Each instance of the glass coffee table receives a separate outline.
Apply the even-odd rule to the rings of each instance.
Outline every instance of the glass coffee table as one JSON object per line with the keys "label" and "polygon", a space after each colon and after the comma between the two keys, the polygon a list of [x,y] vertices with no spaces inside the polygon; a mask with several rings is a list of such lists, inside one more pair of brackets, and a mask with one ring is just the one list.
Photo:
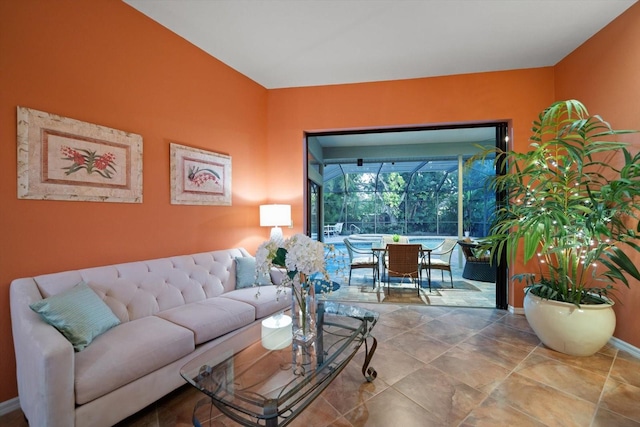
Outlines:
{"label": "glass coffee table", "polygon": [[259,341],[236,353],[222,354],[214,348],[204,353],[188,363],[181,369],[180,374],[189,383],[208,396],[197,404],[194,410],[193,423],[197,426],[201,425],[195,414],[199,407],[205,404],[212,404],[224,414],[244,426],[262,426],[271,427],[287,425],[309,405],[336,377],[365,343],[365,354],[362,372],[366,381],[373,381],[378,373],[369,365],[377,346],[377,340],[369,334],[379,317],[378,313],[359,307],[333,302],[323,301],[318,304],[317,338],[308,344],[299,344],[295,341],[283,349],[275,350],[266,350]]}

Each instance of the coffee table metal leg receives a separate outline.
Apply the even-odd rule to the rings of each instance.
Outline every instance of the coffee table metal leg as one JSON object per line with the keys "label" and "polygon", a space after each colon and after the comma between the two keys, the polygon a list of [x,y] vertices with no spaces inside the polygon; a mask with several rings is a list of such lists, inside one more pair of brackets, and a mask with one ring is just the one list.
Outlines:
{"label": "coffee table metal leg", "polygon": [[265,416],[265,427],[278,427],[278,415],[277,400],[270,400],[266,402],[263,412]]}
{"label": "coffee table metal leg", "polygon": [[209,396],[198,401],[195,406],[192,415],[192,425],[195,427],[201,427],[202,425],[200,421],[197,416],[197,413],[199,409],[203,406],[208,404],[211,405],[213,404],[211,398],[210,400]]}
{"label": "coffee table metal leg", "polygon": [[375,369],[369,365],[377,347],[377,341],[375,337],[370,337],[372,341],[371,349],[369,350],[367,339],[365,339],[365,360],[362,369],[362,373],[365,378],[368,382],[372,382],[377,376],[377,373]]}

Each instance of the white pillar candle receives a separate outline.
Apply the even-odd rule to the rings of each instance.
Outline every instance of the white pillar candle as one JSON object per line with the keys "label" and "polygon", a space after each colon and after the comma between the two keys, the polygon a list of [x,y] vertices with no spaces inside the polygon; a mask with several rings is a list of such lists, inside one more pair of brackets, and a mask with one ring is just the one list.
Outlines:
{"label": "white pillar candle", "polygon": [[288,346],[292,343],[292,320],[290,316],[279,314],[263,320],[261,334],[263,347],[270,350],[275,350],[282,349]]}

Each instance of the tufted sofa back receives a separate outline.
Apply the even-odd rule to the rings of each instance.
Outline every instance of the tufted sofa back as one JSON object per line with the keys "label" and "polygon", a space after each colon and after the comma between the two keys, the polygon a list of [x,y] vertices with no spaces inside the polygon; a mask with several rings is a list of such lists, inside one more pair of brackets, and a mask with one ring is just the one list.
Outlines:
{"label": "tufted sofa back", "polygon": [[251,256],[243,247],[195,254],[90,268],[38,276],[34,278],[43,298],[51,296],[71,288],[81,281],[85,282],[105,301],[120,320],[125,322],[152,315],[167,309],[217,296],[235,289],[235,257]]}

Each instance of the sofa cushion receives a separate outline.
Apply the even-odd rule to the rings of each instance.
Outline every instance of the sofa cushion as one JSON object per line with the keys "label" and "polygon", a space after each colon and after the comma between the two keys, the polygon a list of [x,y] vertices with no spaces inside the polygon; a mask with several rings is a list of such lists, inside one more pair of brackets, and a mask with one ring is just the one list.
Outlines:
{"label": "sofa cushion", "polygon": [[31,304],[30,308],[39,314],[43,320],[58,329],[71,343],[76,351],[80,351],[84,349],[98,336],[121,322],[102,299],[85,283],[82,281],[70,289]]}
{"label": "sofa cushion", "polygon": [[194,333],[196,345],[206,342],[251,323],[255,320],[255,310],[252,305],[226,298],[217,297],[198,302],[189,304],[160,312],[156,316],[174,323],[190,330]]}
{"label": "sofa cushion", "polygon": [[189,330],[154,316],[149,316],[133,321],[124,323],[110,330],[96,339],[90,347],[75,355],[75,382],[76,404],[83,404],[95,399],[177,360],[195,350],[193,333]]}
{"label": "sofa cushion", "polygon": [[257,319],[273,314],[275,312],[286,309],[291,307],[291,294],[289,289],[278,294],[276,285],[262,286],[258,288],[250,288],[240,289],[223,294],[220,298],[225,298],[243,302],[252,305],[255,309],[255,315]]}
{"label": "sofa cushion", "polygon": [[251,287],[255,284],[260,286],[272,284],[270,274],[257,274],[256,261],[255,257],[236,257],[236,289]]}

